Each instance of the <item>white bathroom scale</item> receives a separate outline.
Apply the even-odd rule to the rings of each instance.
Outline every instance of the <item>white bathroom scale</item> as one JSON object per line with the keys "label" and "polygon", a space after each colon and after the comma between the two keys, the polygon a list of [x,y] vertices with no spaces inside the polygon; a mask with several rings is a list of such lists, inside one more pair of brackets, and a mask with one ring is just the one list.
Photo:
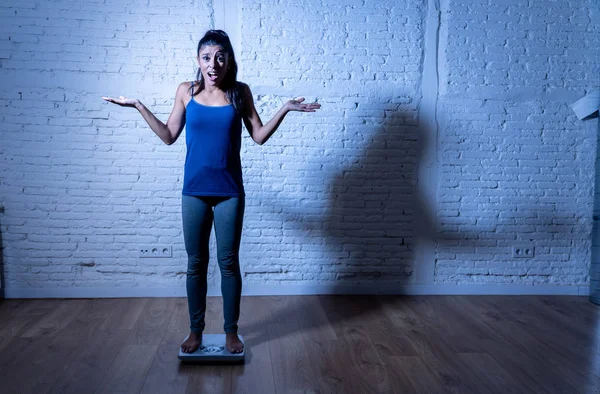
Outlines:
{"label": "white bathroom scale", "polygon": [[[241,341],[244,345],[244,350],[240,353],[232,353],[227,350],[226,345],[226,334],[203,334],[202,339],[202,344],[194,353],[184,353],[179,347],[179,353],[178,357],[181,361],[188,362],[239,362],[244,360],[246,347],[243,337],[238,334]],[[186,336],[185,341],[188,337]]]}

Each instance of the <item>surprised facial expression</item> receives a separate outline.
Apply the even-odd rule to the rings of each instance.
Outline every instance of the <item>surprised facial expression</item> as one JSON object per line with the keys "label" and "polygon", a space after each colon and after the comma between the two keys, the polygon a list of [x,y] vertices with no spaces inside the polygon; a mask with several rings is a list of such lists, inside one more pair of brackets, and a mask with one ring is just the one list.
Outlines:
{"label": "surprised facial expression", "polygon": [[210,85],[217,86],[223,81],[227,73],[229,64],[229,57],[228,55],[221,46],[205,46],[200,49],[198,58],[198,62],[206,86]]}

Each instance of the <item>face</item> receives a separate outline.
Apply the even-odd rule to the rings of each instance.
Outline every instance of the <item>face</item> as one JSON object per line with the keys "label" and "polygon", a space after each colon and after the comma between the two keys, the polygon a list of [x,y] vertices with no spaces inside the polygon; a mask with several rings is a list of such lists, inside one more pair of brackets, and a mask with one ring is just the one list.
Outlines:
{"label": "face", "polygon": [[228,55],[221,46],[208,46],[208,45],[201,48],[199,52],[198,61],[205,84],[208,85],[218,86],[224,79],[227,73],[229,65],[229,60]]}

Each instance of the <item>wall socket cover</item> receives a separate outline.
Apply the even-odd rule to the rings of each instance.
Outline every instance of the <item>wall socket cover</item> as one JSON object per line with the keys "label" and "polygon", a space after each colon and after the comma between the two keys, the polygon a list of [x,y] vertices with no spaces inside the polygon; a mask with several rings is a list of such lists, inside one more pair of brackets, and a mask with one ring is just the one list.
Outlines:
{"label": "wall socket cover", "polygon": [[168,258],[172,257],[172,245],[149,244],[147,245],[139,245],[138,250],[138,256],[141,258]]}
{"label": "wall socket cover", "polygon": [[512,257],[517,258],[533,258],[535,255],[535,247],[532,245],[522,244],[524,245],[516,245],[512,247]]}

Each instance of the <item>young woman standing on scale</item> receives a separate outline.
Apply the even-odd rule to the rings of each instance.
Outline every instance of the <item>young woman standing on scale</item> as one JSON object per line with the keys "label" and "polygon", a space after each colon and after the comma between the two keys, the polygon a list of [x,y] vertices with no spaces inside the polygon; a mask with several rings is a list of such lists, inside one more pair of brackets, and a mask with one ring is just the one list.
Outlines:
{"label": "young woman standing on scale", "polygon": [[190,335],[181,345],[182,352],[193,353],[201,344],[205,321],[207,282],[207,271],[209,260],[209,237],[214,222],[217,245],[217,258],[220,269],[227,349],[232,353],[242,353],[243,344],[237,335],[242,283],[239,261],[239,253],[245,204],[245,196],[240,155],[242,120],[252,139],[260,145],[264,144],[277,129],[289,111],[314,112],[321,107],[318,103],[303,104],[304,98],[287,101],[270,121],[263,125],[254,105],[253,96],[247,84],[236,81],[238,68],[231,43],[227,34],[221,30],[209,30],[199,42],[197,50],[197,59],[199,67],[195,81],[181,83],[177,89],[174,107],[166,123],[161,122],[137,99],[122,97],[118,98],[102,97],[106,101],[126,107],[134,107],[139,111],[149,126],[165,144],[172,145],[177,139],[187,124],[186,140],[187,148],[182,195],[182,218],[185,248],[188,256],[186,286],[190,319]]}

